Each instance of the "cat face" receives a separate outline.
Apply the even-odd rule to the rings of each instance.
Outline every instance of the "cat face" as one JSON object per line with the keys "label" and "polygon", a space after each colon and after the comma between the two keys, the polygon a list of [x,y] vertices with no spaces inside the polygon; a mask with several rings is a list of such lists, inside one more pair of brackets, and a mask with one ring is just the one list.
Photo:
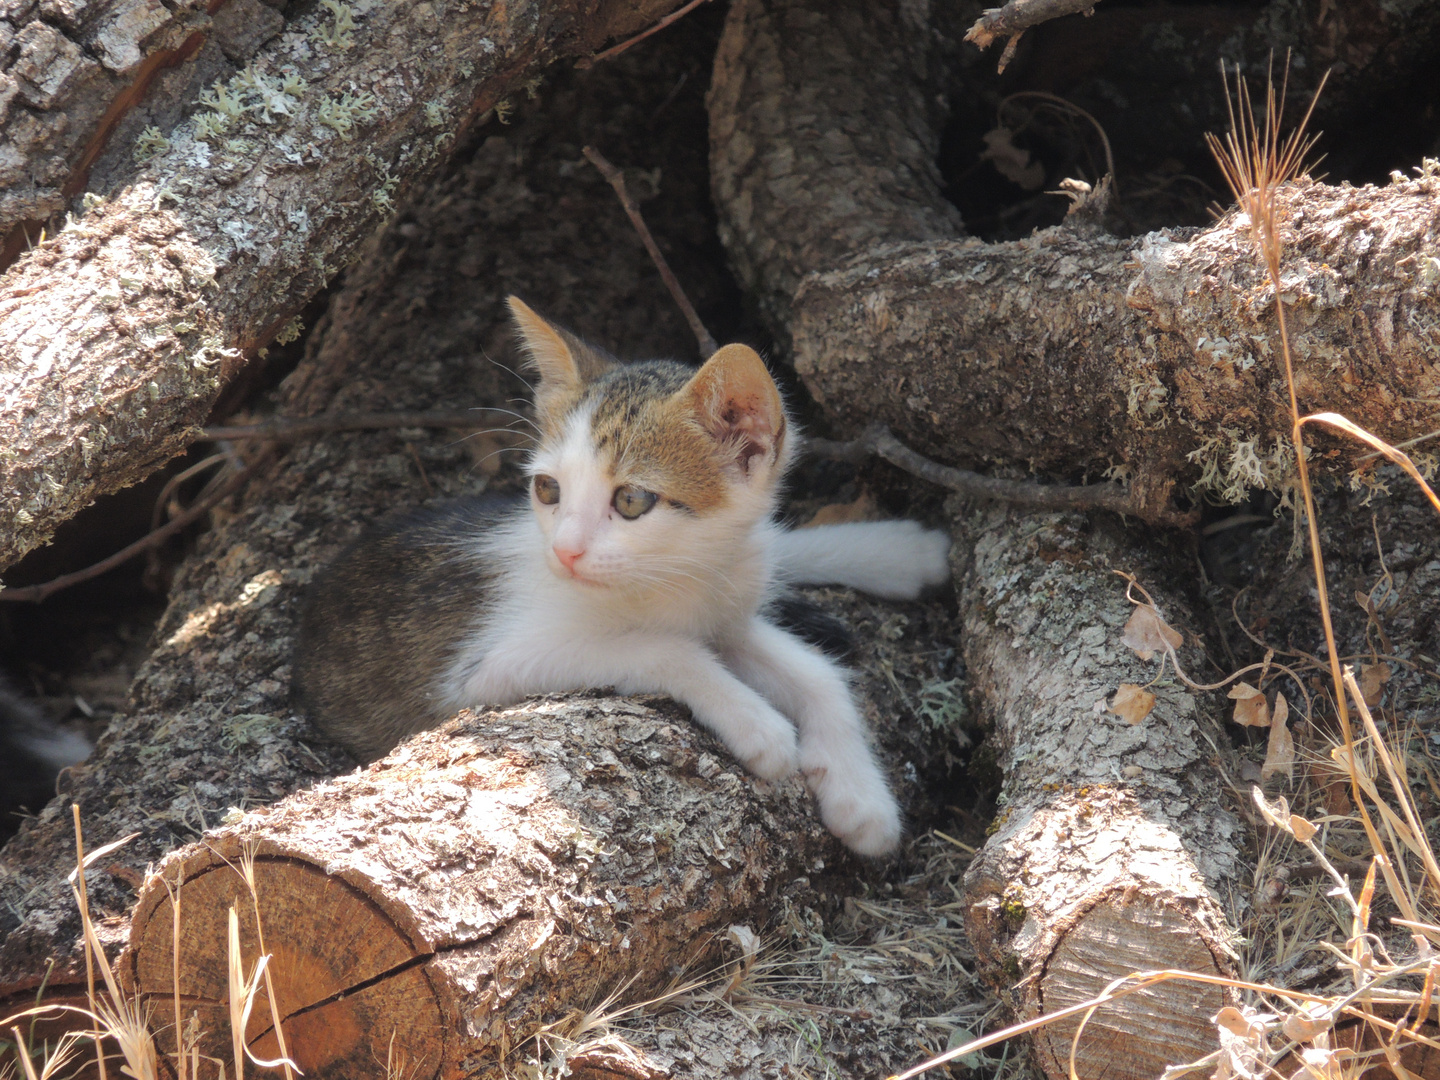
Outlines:
{"label": "cat face", "polygon": [[776,386],[757,353],[743,345],[726,345],[697,370],[669,360],[622,364],[546,322],[513,296],[509,301],[528,358],[540,376],[535,402],[542,437],[529,462],[531,502],[547,546],[546,560],[555,575],[589,589],[633,589],[686,592],[714,577],[715,570],[733,562],[747,533],[773,512],[779,481],[789,460],[788,423]]}

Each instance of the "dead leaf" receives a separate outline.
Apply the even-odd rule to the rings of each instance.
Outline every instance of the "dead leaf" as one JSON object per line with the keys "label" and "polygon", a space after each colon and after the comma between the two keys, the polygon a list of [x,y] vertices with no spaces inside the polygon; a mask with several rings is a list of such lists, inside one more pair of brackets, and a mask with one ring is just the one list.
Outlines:
{"label": "dead leaf", "polygon": [[1300,1005],[1297,1013],[1286,1016],[1281,1027],[1286,1037],[1297,1043],[1309,1042],[1333,1027],[1333,1019],[1328,1015],[1326,1005],[1320,1002],[1305,1002]]}
{"label": "dead leaf", "polygon": [[1257,1039],[1265,1035],[1265,1024],[1256,1018],[1249,1017],[1239,1009],[1231,1006],[1225,1006],[1212,1019],[1213,1023],[1242,1038],[1249,1039]]}
{"label": "dead leaf", "polygon": [[1014,145],[1012,131],[1002,125],[984,134],[985,149],[980,154],[981,160],[989,160],[998,172],[1027,191],[1038,191],[1044,185],[1045,169],[1043,164],[1033,160],[1029,152]]}
{"label": "dead leaf", "polygon": [[1271,725],[1269,707],[1262,691],[1243,681],[1229,691],[1228,697],[1236,702],[1233,715],[1234,722],[1246,726],[1266,727]]}
{"label": "dead leaf", "polygon": [[1151,660],[1156,653],[1180,648],[1183,641],[1182,635],[1167,624],[1153,605],[1143,603],[1136,606],[1123,630],[1121,642],[1136,652],[1142,660]]}
{"label": "dead leaf", "polygon": [[1392,675],[1392,670],[1388,664],[1382,662],[1374,664],[1362,664],[1358,683],[1364,703],[1372,709],[1379,705],[1384,692],[1384,687]]}
{"label": "dead leaf", "polygon": [[1137,684],[1129,683],[1121,683],[1109,707],[1109,711],[1119,716],[1132,725],[1139,724],[1153,709],[1155,702],[1155,696]]}
{"label": "dead leaf", "polygon": [[1290,832],[1302,843],[1309,841],[1318,833],[1318,828],[1306,819],[1298,815],[1291,814],[1289,818]]}
{"label": "dead leaf", "polygon": [[877,508],[873,497],[867,489],[850,503],[829,504],[820,508],[801,528],[809,528],[827,525],[871,521],[877,518]]}
{"label": "dead leaf", "polygon": [[1277,694],[1274,715],[1270,723],[1270,732],[1265,760],[1261,769],[1261,781],[1263,785],[1271,776],[1283,771],[1288,781],[1293,779],[1293,767],[1295,759],[1295,751],[1293,739],[1286,724],[1288,707],[1282,694]]}

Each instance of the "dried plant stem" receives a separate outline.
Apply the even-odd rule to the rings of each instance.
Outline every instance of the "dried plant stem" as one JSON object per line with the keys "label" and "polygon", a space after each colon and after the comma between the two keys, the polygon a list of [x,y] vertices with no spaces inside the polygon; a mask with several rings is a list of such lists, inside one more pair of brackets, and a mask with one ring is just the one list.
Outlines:
{"label": "dried plant stem", "polygon": [[593,147],[584,146],[582,152],[612,186],[676,304],[681,310],[697,340],[702,358],[707,359],[718,349],[718,345],[706,328],[674,275],[645,223],[637,205],[629,194],[622,172]]}
{"label": "dried plant stem", "polygon": [[473,411],[459,412],[431,412],[357,413],[294,418],[284,417],[249,425],[215,426],[203,428],[203,438],[210,441],[249,440],[258,441],[293,442],[319,434],[353,431],[405,428],[439,428],[472,429],[480,426]]}
{"label": "dried plant stem", "polygon": [[618,55],[684,16],[708,0],[690,0],[684,6],[658,20],[654,25],[638,34],[589,58],[582,58],[576,62],[576,69],[586,70],[598,63]]}
{"label": "dried plant stem", "polygon": [[[72,814],[76,846],[78,899],[82,923],[88,930],[90,923],[85,875],[85,860],[79,803],[72,803]],[[95,991],[94,962],[91,945],[91,935],[87,933],[84,940],[84,949],[87,979],[87,1002],[91,1014],[95,1014],[97,1010]],[[107,1080],[107,1072],[102,1044],[98,1036],[95,1043],[99,1080]]]}

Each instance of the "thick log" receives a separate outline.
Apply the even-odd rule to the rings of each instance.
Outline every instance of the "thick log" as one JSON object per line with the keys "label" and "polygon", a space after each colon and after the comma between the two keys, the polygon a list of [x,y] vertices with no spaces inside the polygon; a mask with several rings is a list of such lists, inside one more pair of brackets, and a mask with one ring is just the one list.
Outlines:
{"label": "thick log", "polygon": [[[109,145],[92,178],[102,201],[25,255],[0,278],[0,428],[8,432],[0,466],[0,568],[12,563],[98,495],[134,483],[189,442],[227,379],[354,255],[360,242],[394,212],[396,198],[443,160],[459,133],[527,82],[551,59],[590,52],[609,36],[636,31],[673,6],[673,0],[582,0],[541,10],[527,3],[468,7],[444,14],[429,4],[316,7],[285,23],[275,11],[249,0],[235,10],[256,17],[244,26],[185,8],[173,15],[157,3],[98,5],[73,28],[36,17],[19,29],[9,104],[6,138],[37,138],[46,149],[41,188],[17,213],[29,213],[82,190],[100,145]],[[90,150],[42,135],[52,128],[81,133]],[[112,124],[148,89],[152,96],[111,135]],[[171,62],[179,68],[151,85],[154,73]],[[132,36],[121,43],[110,33],[111,21]]]}
{"label": "thick log", "polygon": [[[1139,240],[1083,239],[1062,227],[1021,242],[989,245],[963,241],[889,246],[858,257],[843,269],[807,277],[794,300],[792,324],[796,368],[831,417],[847,431],[881,419],[927,456],[966,463],[1021,462],[1036,470],[1063,475],[1116,469],[1151,506],[1162,507],[1176,482],[1188,481],[1237,503],[1252,486],[1282,492],[1294,481],[1289,409],[1272,289],[1256,261],[1244,217],[1232,213],[1211,229],[1151,234]],[[1287,188],[1282,203],[1288,246],[1282,275],[1301,412],[1336,411],[1396,443],[1424,434],[1434,427],[1433,401],[1440,391],[1440,288],[1440,268],[1426,270],[1440,225],[1440,176],[1375,189],[1304,183]],[[1355,467],[1353,453],[1323,453],[1316,463],[1334,473]]]}
{"label": "thick log", "polygon": [[[797,370],[832,420],[851,433],[879,418],[918,449],[952,464],[1009,462],[1064,476],[1116,468],[1151,505],[1160,506],[1179,481],[1236,500],[1249,485],[1283,490],[1290,481],[1287,404],[1274,329],[1274,297],[1256,268],[1242,221],[1231,215],[1208,230],[1153,234],[1130,241],[1054,229],[1017,244],[965,242],[930,166],[939,138],[935,107],[922,108],[931,38],[904,5],[817,6],[806,0],[744,0],[733,7],[717,58],[710,100],[713,183],[723,238],[738,270],[782,325]],[[1428,254],[1440,225],[1440,178],[1427,175],[1382,190],[1299,184],[1285,196],[1288,250],[1283,269],[1302,409],[1341,411],[1395,442],[1433,429],[1429,404],[1440,384],[1440,295]],[[871,38],[918,63],[895,73],[868,58]],[[1322,455],[1321,468],[1348,469],[1350,456]]]}
{"label": "thick log", "polygon": [[[1014,511],[966,507],[957,512],[956,574],[961,587],[966,665],[997,762],[1006,771],[997,830],[965,875],[966,923],[982,972],[1022,1019],[1066,1007],[1101,993],[1111,981],[1133,972],[1171,967],[1212,976],[1235,974],[1234,934],[1221,899],[1244,886],[1244,825],[1218,802],[1224,784],[1211,747],[1225,744],[1213,696],[1196,695],[1174,680],[1150,688],[1156,699],[1151,713],[1135,725],[1107,710],[1120,683],[1149,684],[1156,669],[1119,641],[1132,609],[1116,569],[1136,573],[1178,630],[1194,625],[1172,586],[1174,563],[1141,550],[1119,526],[1077,515],[1021,515]],[[1216,1047],[1212,1017],[1226,1001],[1220,987],[1171,981],[1097,1011],[1086,1028],[1077,1057],[1078,1077],[1152,1080],[1166,1067],[1202,1058]],[[1041,1064],[1050,1077],[1065,1077],[1076,1020],[1046,1027],[1034,1038]],[[1183,646],[1182,662],[1195,666],[1201,651]]]}
{"label": "thick log", "polygon": [[[198,1010],[218,1054],[226,1045],[226,912],[240,899],[247,962],[258,953],[245,885],[233,868],[246,847],[254,851],[258,904],[287,1043],[307,1077],[383,1076],[386,1059],[407,1061],[418,1077],[455,1077],[502,1069],[510,1052],[546,1024],[622,990],[632,999],[658,991],[688,966],[709,967],[730,925],[761,922],[789,889],[808,896],[807,875],[835,853],[797,777],[759,800],[742,769],[713,755],[713,747],[674,705],[580,698],[555,700],[459,719],[442,731],[423,734],[369,769],[330,781],[250,815],[167,858],[140,896],[124,967],[143,1001],[162,1014],[172,997],[172,905],[164,881],[182,881],[180,989],[187,1011]],[[257,1009],[246,1038],[262,1057],[278,1051],[269,1010]]]}

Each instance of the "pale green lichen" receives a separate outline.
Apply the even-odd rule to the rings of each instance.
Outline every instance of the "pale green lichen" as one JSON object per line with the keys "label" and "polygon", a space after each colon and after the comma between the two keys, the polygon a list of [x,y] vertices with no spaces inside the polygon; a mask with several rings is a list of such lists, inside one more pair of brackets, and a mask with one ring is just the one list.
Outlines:
{"label": "pale green lichen", "polygon": [[327,26],[322,19],[310,33],[311,40],[339,49],[345,50],[354,46],[353,32],[355,27],[351,5],[340,0],[321,0],[321,5],[330,13],[332,20]]}
{"label": "pale green lichen", "polygon": [[346,93],[337,98],[329,97],[322,101],[316,113],[318,122],[331,128],[344,139],[352,139],[357,124],[375,119],[378,111],[375,106],[376,100],[373,94],[366,91],[355,93]]}
{"label": "pale green lichen", "polygon": [[164,152],[170,148],[170,141],[154,125],[145,128],[136,139],[132,154],[133,160],[137,163],[143,163]]}
{"label": "pale green lichen", "polygon": [[503,98],[495,103],[493,107],[494,118],[504,125],[508,125],[514,108],[512,102],[507,98]]}
{"label": "pale green lichen", "polygon": [[203,112],[195,115],[192,122],[192,130],[194,139],[201,142],[208,142],[216,140],[224,136],[231,126],[230,119],[220,114],[213,112]]}
{"label": "pale green lichen", "polygon": [[439,101],[430,101],[424,107],[426,126],[433,127],[442,126],[446,121],[446,111]]}
{"label": "pale green lichen", "polygon": [[292,317],[279,329],[274,338],[275,343],[279,345],[286,345],[299,339],[303,330],[303,320],[297,315]]}

